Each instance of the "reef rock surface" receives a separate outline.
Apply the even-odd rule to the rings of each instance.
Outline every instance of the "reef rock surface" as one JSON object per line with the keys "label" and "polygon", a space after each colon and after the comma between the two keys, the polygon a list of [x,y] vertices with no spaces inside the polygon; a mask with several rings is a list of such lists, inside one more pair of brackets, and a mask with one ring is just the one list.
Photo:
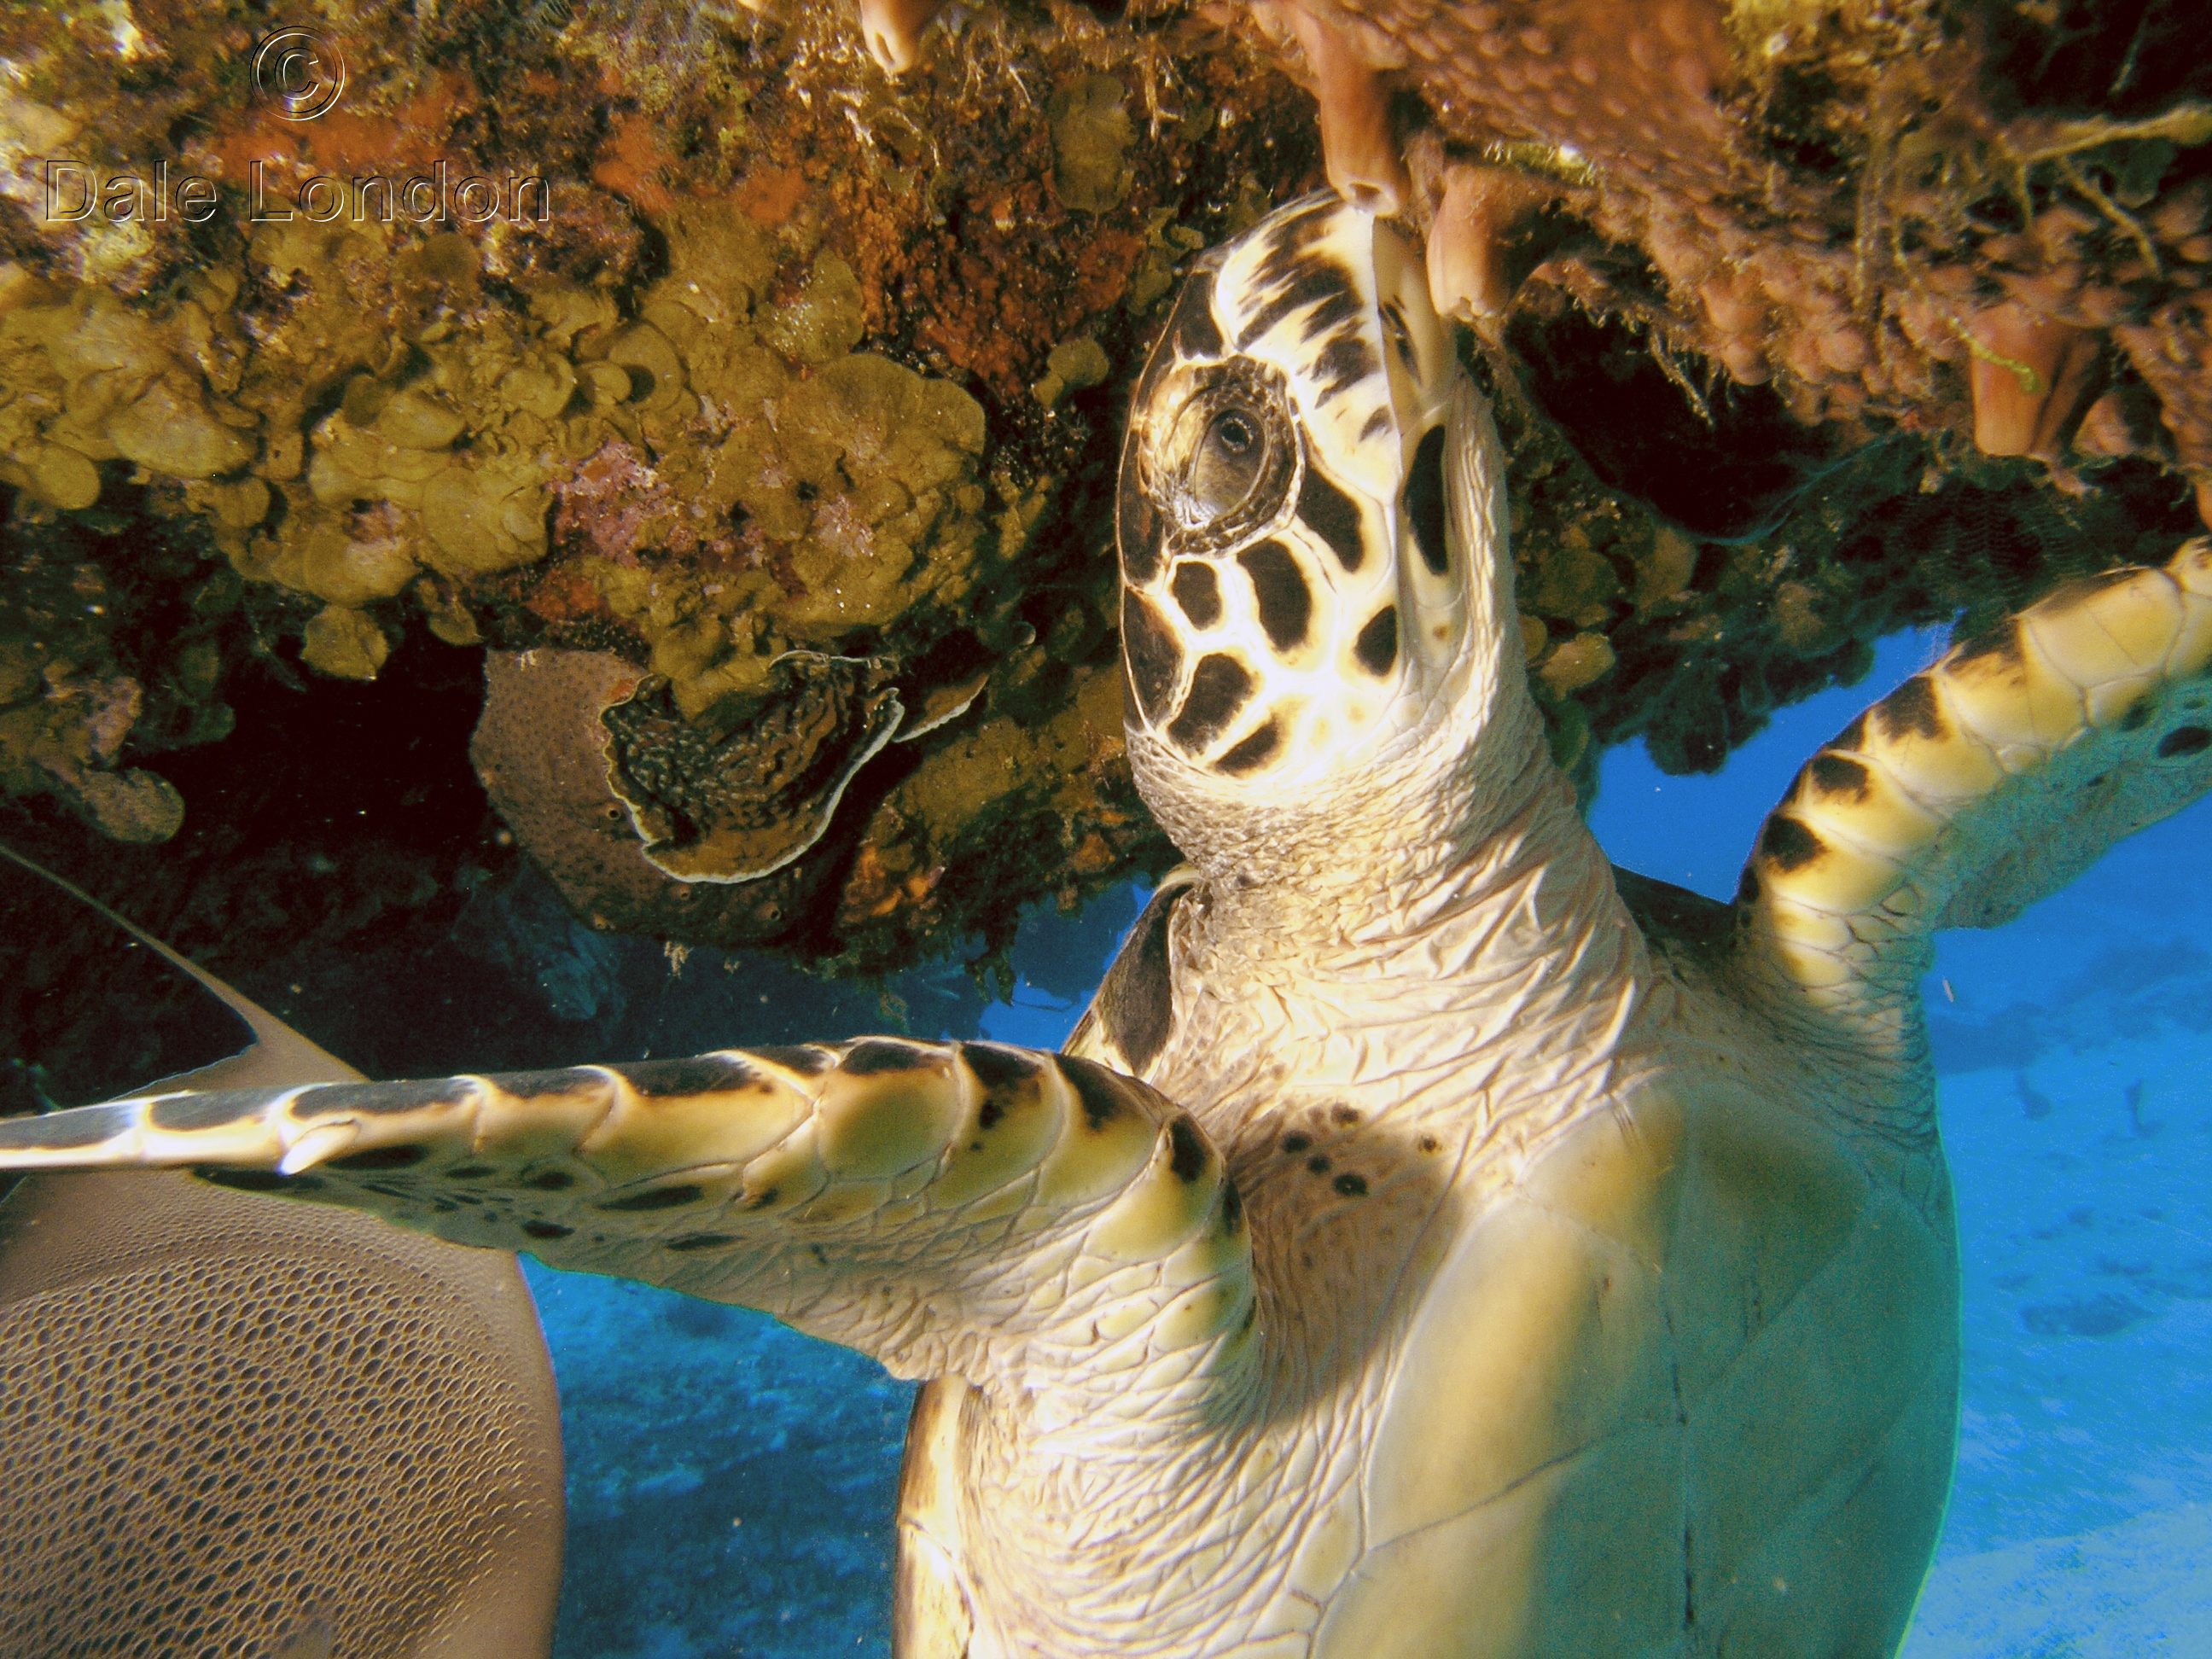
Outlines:
{"label": "reef rock surface", "polygon": [[1713,769],[1780,704],[1864,672],[1872,640],[1904,623],[1984,620],[2065,579],[2164,552],[2212,496],[2212,76],[2181,7],[1773,0],[1258,0],[1258,3],[833,7],[353,0],[292,29],[237,7],[76,0],[0,21],[0,828],[214,959],[452,911],[531,856],[588,925],[694,944],[770,946],[830,971],[875,972],[1006,943],[1021,908],[1158,872],[1173,854],[1133,792],[1121,749],[1109,490],[1122,401],[1183,264],[1270,205],[1328,179],[1422,230],[1438,300],[1467,318],[1510,444],[1522,632],[1558,755],[1589,787],[1603,747],[1640,735],[1670,770]]}

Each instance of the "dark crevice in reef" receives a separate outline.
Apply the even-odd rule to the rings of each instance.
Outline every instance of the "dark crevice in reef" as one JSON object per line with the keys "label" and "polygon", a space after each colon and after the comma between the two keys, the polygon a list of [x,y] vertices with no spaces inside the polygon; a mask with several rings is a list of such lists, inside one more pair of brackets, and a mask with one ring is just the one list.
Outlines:
{"label": "dark crevice in reef", "polygon": [[[242,668],[222,688],[238,723],[225,741],[170,751],[147,760],[188,802],[183,828],[160,847],[116,846],[46,799],[0,803],[0,839],[86,890],[284,1017],[298,1013],[319,1033],[344,1029],[357,1036],[347,1056],[366,1065],[376,1049],[375,1004],[345,1012],[366,988],[345,963],[381,962],[381,972],[440,947],[474,888],[512,876],[520,856],[506,847],[467,761],[467,742],[481,700],[481,654],[419,637],[399,646],[380,680],[364,684],[307,675],[280,659]],[[117,948],[104,921],[64,906],[51,933],[26,940],[10,928],[6,947],[104,973]],[[57,1053],[33,1010],[1,1007],[0,1048],[8,1056]],[[319,964],[309,1010],[291,990],[307,960]]]}
{"label": "dark crevice in reef", "polygon": [[1516,313],[1505,337],[1523,367],[1522,386],[1562,430],[1599,478],[1696,536],[1725,540],[1749,537],[1772,528],[1793,497],[1837,459],[1826,438],[1792,420],[1784,399],[1770,386],[1740,387],[1717,375],[1695,393],[1684,382],[1685,369],[1667,372],[1649,334],[1617,318],[1601,319],[1575,307],[1545,316],[1533,307]]}

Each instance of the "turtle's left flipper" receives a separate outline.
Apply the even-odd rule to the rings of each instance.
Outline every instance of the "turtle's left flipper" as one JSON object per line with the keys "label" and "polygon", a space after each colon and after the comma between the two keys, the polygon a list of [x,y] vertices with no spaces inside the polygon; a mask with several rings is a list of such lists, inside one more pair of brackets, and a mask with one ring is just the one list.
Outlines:
{"label": "turtle's left flipper", "polygon": [[1743,951],[1821,1017],[1845,1019],[1863,1038],[1888,1030],[1908,1045],[1917,1027],[1909,1012],[1938,928],[1996,926],[2079,875],[2116,841],[2178,810],[2212,785],[2212,540],[2189,542],[2163,569],[2130,568],[2067,586],[1950,653],[1868,710],[1809,762],[1765,823],[1736,898]]}
{"label": "turtle's left flipper", "polygon": [[1089,1062],[988,1044],[925,1044],[876,1037],[847,1043],[501,1076],[155,1097],[0,1122],[0,1170],[185,1166],[222,1184],[361,1208],[454,1242],[526,1251],[555,1266],[619,1275],[772,1312],[805,1330],[872,1353],[905,1375],[962,1374],[982,1382],[994,1366],[1032,1373],[1058,1346],[1082,1346],[1086,1372],[1160,1361],[1185,1376],[1242,1346],[1253,1310],[1249,1237],[1220,1158],[1189,1118],[1146,1087]]}

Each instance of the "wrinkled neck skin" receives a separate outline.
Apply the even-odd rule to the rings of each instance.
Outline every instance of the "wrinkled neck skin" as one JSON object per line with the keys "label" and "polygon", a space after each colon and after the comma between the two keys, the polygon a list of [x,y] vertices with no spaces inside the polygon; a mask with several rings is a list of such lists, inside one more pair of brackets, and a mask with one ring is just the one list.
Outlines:
{"label": "wrinkled neck skin", "polygon": [[[1294,849],[1307,855],[1279,865],[1208,874],[1179,938],[1204,958],[1204,978],[1176,988],[1206,1003],[1242,999],[1245,988],[1267,986],[1280,1001],[1285,1036],[1357,1022],[1364,1029],[1433,1018],[1445,1005],[1472,1009],[1504,994],[1529,1013],[1528,997],[1548,985],[1578,1000],[1599,992],[1588,975],[1590,936],[1615,915],[1626,922],[1607,860],[1577,814],[1573,790],[1532,733],[1510,769],[1456,781],[1476,786],[1403,802],[1378,794],[1373,822]],[[1464,1030],[1438,1036],[1463,1045]]]}
{"label": "wrinkled neck skin", "polygon": [[[1492,692],[1437,734],[1459,757],[1445,772],[1417,764],[1363,777],[1359,799],[1284,803],[1227,824],[1170,825],[1205,878],[1176,909],[1170,945],[1176,1031],[1147,1079],[1193,1111],[1249,1185],[1241,1161],[1274,1142],[1315,1094],[1357,1110],[1361,1134],[1409,1143],[1427,1135],[1469,1150],[1458,1176],[1488,1188],[1621,1079],[1620,1069],[1648,1024],[1651,983],[1643,939],[1616,890],[1610,864],[1577,813],[1572,786],[1551,761],[1516,651]],[[1510,1060],[1511,1087],[1488,1086]],[[1155,808],[1170,817],[1181,802],[1162,798]],[[1493,1155],[1504,1139],[1518,1149],[1513,1159]]]}
{"label": "wrinkled neck skin", "polygon": [[[1280,804],[1270,822],[1211,820],[1187,842],[1208,873],[1176,908],[1170,944],[1176,1030],[1147,1079],[1194,1114],[1227,1158],[1251,1223],[1261,1340],[1181,1401],[1181,1421],[1164,1426],[1157,1403],[1092,1401],[1087,1423],[1037,1434],[1029,1403],[1001,1400],[978,1446],[979,1565],[1010,1594],[1002,1652],[1110,1651],[1137,1628],[1164,1654],[1232,1655],[1268,1626],[1303,1559],[1328,1549],[1355,1496],[1395,1367],[1376,1356],[1404,1342],[1423,1289],[1474,1213],[1595,1102],[1632,1082],[1651,1047],[1647,959],[1601,853],[1577,814],[1571,785],[1551,763],[1518,659],[1447,777],[1367,778],[1364,803]],[[1143,1536],[1146,1561],[1178,1563],[1164,1583],[1098,1572],[1092,1550]]]}

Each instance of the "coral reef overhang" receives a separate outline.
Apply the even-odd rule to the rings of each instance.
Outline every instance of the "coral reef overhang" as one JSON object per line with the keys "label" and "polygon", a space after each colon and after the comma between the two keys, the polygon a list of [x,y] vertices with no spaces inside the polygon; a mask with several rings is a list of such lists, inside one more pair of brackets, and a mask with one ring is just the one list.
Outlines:
{"label": "coral reef overhang", "polygon": [[[245,9],[136,3],[19,12],[0,31],[0,462],[9,514],[0,587],[0,787],[11,829],[106,891],[151,881],[193,945],[189,878],[111,847],[163,848],[246,779],[309,823],[360,787],[313,720],[437,724],[394,744],[392,787],[453,801],[317,848],[337,895],[268,919],[276,933],[449,903],[459,879],[506,878],[517,837],[587,923],[690,943],[773,947],[833,971],[875,972],[1006,940],[1024,904],[1083,900],[1173,857],[1132,789],[1121,753],[1109,489],[1121,405],[1179,271],[1195,252],[1326,177],[1383,192],[1430,240],[1431,281],[1467,316],[1510,446],[1522,629],[1558,756],[1589,787],[1603,747],[1640,736],[1669,770],[1712,769],[1779,704],[1863,673],[1873,639],[1908,623],[1980,623],[2066,579],[2165,553],[2212,495],[2212,77],[2178,7],[1685,1],[958,8],[876,54],[837,7],[476,3],[422,10],[368,0],[316,29],[304,82],[255,76],[265,22]],[[183,868],[277,855],[197,828]],[[464,799],[470,731],[475,773],[505,822]]]}

